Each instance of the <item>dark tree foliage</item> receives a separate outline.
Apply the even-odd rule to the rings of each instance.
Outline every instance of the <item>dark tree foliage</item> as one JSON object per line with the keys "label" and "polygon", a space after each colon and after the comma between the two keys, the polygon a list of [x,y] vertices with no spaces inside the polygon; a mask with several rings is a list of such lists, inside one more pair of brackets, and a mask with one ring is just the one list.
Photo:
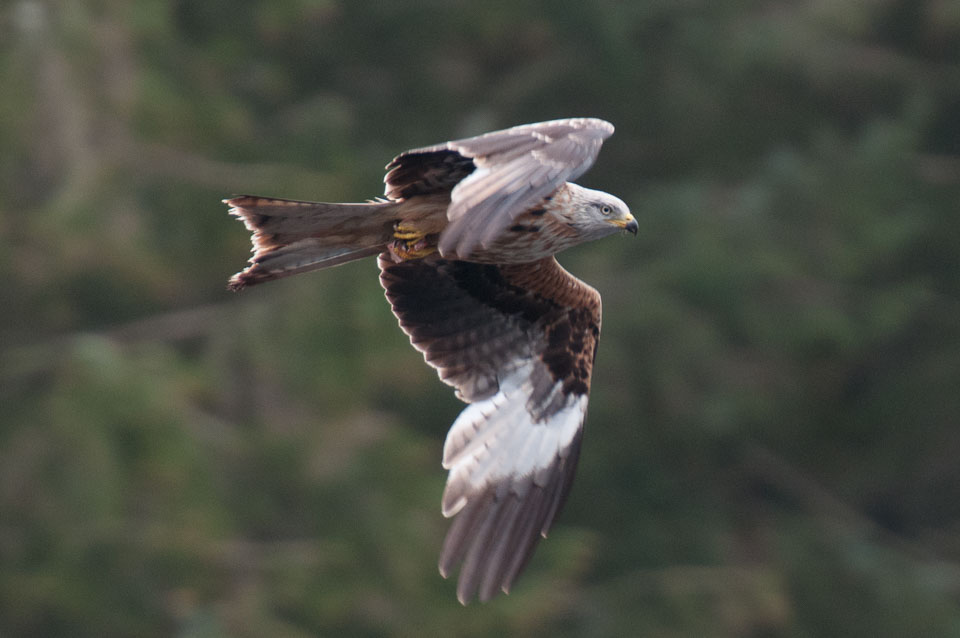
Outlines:
{"label": "dark tree foliage", "polygon": [[[0,635],[21,636],[769,636],[946,636],[960,633],[960,13],[948,0],[879,0],[872,2],[671,1],[515,2],[324,0],[80,0],[10,0],[0,6],[0,579]],[[383,164],[402,150],[514,124],[582,114],[610,119],[618,129],[581,183],[622,195],[641,223],[640,240],[615,238],[561,255],[564,265],[602,291],[606,311],[579,471],[566,509],[509,597],[463,609],[435,566],[446,524],[439,514],[441,440],[461,406],[407,344],[383,298],[372,260],[229,295],[224,283],[248,255],[249,237],[218,201],[236,192],[344,202],[379,195]]]}

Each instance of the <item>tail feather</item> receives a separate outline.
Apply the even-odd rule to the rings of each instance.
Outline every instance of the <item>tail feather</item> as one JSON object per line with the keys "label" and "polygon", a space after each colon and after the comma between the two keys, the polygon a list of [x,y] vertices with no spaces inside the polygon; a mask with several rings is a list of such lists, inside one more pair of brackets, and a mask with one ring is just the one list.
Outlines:
{"label": "tail feather", "polygon": [[396,204],[388,201],[336,204],[247,196],[239,196],[223,201],[231,206],[230,213],[240,218],[252,233],[253,255],[247,268],[230,279],[227,287],[233,290],[303,272],[330,267],[379,253],[393,237],[394,209]]}

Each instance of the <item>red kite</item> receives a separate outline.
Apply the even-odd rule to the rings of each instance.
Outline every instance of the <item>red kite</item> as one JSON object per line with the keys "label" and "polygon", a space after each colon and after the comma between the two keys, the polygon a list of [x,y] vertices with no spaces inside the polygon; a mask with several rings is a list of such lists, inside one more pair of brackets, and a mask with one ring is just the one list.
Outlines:
{"label": "red kite", "polygon": [[638,225],[624,202],[615,196],[569,183],[592,165],[603,141],[615,128],[601,119],[577,118],[530,124],[402,153],[387,166],[385,197],[364,203],[332,204],[246,196],[224,200],[253,234],[253,255],[247,268],[230,279],[231,290],[379,254],[380,280],[393,311],[413,345],[468,405],[452,425],[444,445],[443,466],[450,471],[442,500],[443,515],[454,519],[445,540],[438,566],[444,578],[459,564],[458,598],[464,604],[476,595],[483,601],[510,587],[553,522],[569,491],[578,457],[601,318],[601,302],[598,292],[563,269],[553,256],[561,250],[621,231],[638,232]]}

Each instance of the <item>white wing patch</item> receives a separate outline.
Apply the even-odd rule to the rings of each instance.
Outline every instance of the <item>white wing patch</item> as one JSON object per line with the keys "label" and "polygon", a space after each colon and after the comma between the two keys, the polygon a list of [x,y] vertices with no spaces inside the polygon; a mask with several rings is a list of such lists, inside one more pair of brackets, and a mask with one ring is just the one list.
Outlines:
{"label": "white wing patch", "polygon": [[[561,458],[566,457],[570,446],[583,424],[587,406],[587,395],[570,395],[562,407],[538,423],[527,409],[527,402],[533,390],[531,378],[534,367],[540,363],[531,359],[509,372],[500,382],[500,390],[489,398],[469,405],[459,416],[449,431],[444,447],[443,467],[450,471],[442,503],[443,516],[452,517],[466,505],[471,496],[481,494],[487,486],[503,483],[522,497],[532,483],[544,488],[550,474],[548,470]],[[557,383],[554,392],[560,391],[561,384]]]}

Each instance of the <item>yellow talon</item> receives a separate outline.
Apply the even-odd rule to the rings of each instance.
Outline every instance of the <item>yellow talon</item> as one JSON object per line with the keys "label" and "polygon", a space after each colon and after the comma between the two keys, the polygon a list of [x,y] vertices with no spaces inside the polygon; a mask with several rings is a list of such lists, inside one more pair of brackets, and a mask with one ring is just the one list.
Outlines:
{"label": "yellow talon", "polygon": [[425,235],[412,226],[404,226],[402,223],[398,222],[394,224],[394,237],[399,240],[412,241],[422,239]]}
{"label": "yellow talon", "polygon": [[429,235],[415,231],[397,224],[394,231],[395,240],[389,244],[389,250],[396,262],[423,258],[437,251],[436,242],[436,235]]}

